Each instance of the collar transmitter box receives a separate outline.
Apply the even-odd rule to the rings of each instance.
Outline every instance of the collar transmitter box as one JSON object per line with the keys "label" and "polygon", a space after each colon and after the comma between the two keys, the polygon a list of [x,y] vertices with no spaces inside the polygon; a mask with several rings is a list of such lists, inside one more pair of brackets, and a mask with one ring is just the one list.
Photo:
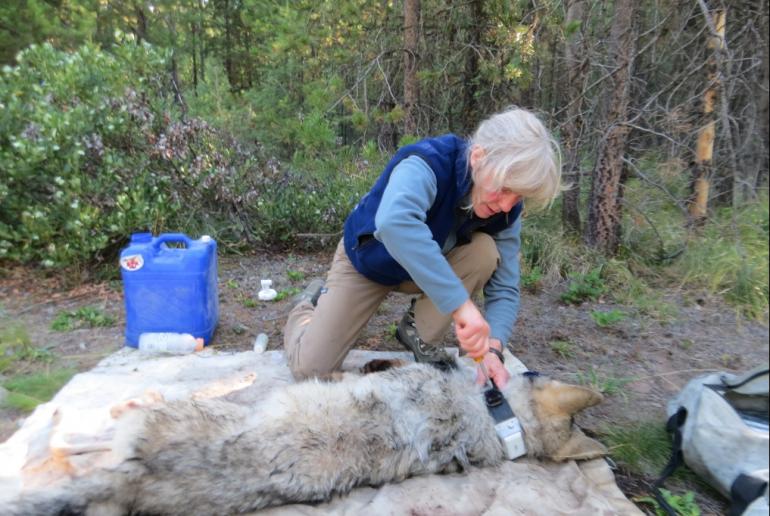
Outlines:
{"label": "collar transmitter box", "polygon": [[526,447],[521,425],[504,396],[497,387],[491,387],[484,392],[485,401],[489,412],[495,422],[495,430],[497,434],[504,446],[507,458],[513,460],[526,454]]}

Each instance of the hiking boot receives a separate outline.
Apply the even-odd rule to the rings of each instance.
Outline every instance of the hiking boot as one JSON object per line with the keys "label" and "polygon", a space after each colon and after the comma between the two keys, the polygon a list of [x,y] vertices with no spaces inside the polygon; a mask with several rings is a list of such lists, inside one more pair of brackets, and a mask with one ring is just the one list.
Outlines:
{"label": "hiking boot", "polygon": [[410,307],[404,315],[397,328],[396,333],[397,340],[410,351],[414,354],[415,361],[423,363],[438,363],[451,362],[452,360],[442,347],[424,342],[419,336],[417,330],[414,318],[414,312],[416,299],[412,298]]}
{"label": "hiking boot", "polygon": [[292,308],[296,307],[299,304],[304,301],[310,302],[315,307],[320,296],[325,290],[325,282],[321,279],[313,279],[305,289],[294,297],[291,304]]}

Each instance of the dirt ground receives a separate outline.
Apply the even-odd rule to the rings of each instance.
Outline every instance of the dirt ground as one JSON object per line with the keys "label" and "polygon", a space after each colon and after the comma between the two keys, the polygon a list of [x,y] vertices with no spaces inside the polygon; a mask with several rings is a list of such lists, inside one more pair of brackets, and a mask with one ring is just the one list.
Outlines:
{"label": "dirt ground", "polygon": [[[673,315],[665,320],[638,315],[636,309],[601,302],[566,307],[558,298],[567,285],[558,285],[535,292],[523,292],[520,315],[509,349],[530,368],[573,383],[585,383],[612,389],[604,403],[581,416],[579,422],[588,432],[601,434],[603,429],[640,421],[665,420],[665,403],[693,376],[715,370],[739,372],[768,360],[768,325],[742,319],[718,298],[697,292],[665,291],[662,302],[673,309]],[[35,346],[54,352],[61,364],[71,364],[84,371],[123,345],[124,313],[120,281],[90,282],[73,287],[60,277],[44,278],[29,270],[13,269],[0,275],[0,324],[23,324]],[[303,287],[312,277],[323,277],[332,256],[329,252],[306,254],[219,257],[220,322],[212,346],[230,350],[250,350],[258,333],[265,332],[269,337],[268,349],[282,348],[282,326],[291,301],[257,302],[260,278],[271,278],[277,291]],[[357,348],[384,350],[402,350],[391,332],[410,301],[407,295],[391,294],[360,337]],[[95,307],[116,318],[113,327],[57,332],[50,329],[58,313],[87,306]],[[694,483],[682,487],[696,491],[696,498],[705,514],[723,514],[727,507],[718,496]],[[630,498],[642,494],[652,480],[616,471],[619,484]],[[24,414],[0,407],[0,441],[7,439],[23,420]],[[617,308],[630,315],[610,328],[599,327],[590,316],[592,310],[608,311]],[[25,365],[26,369],[43,366]]]}

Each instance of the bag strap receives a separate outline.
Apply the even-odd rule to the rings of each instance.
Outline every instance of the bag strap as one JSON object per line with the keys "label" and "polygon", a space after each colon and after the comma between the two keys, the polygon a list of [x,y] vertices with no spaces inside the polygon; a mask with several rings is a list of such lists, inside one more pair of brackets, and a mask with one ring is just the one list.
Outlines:
{"label": "bag strap", "polygon": [[653,494],[662,509],[670,516],[677,516],[677,513],[665,499],[660,491],[665,480],[684,462],[682,448],[682,429],[687,417],[687,409],[681,406],[678,411],[669,418],[666,424],[666,429],[668,433],[672,434],[672,454],[667,465],[664,468],[660,476],[654,483],[652,489]]}
{"label": "bag strap", "polygon": [[[770,374],[770,369],[764,367],[752,372],[746,373],[745,377],[739,377],[732,381],[728,381],[724,378],[721,378],[723,386],[733,390],[737,389],[754,380],[757,378]],[[733,381],[736,383],[731,383]]]}
{"label": "bag strap", "polygon": [[742,473],[736,478],[731,487],[730,493],[731,495],[731,503],[729,512],[729,516],[739,516],[744,513],[748,506],[755,500],[764,494],[765,490],[768,486],[768,482],[758,478],[748,475]]}

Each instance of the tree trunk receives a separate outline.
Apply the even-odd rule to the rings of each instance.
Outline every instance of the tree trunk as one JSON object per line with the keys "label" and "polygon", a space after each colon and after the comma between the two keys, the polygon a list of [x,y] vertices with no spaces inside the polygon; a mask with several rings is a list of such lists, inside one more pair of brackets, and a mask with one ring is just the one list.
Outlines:
{"label": "tree trunk", "polygon": [[198,23],[200,62],[200,78],[201,82],[205,83],[205,40],[206,42],[203,20],[204,8],[203,0],[199,0],[198,5],[198,12],[199,18]]}
{"label": "tree trunk", "polygon": [[629,101],[630,83],[635,46],[635,38],[633,23],[636,1],[632,0],[618,0],[615,5],[615,10],[611,32],[611,54],[615,68],[612,78],[612,88],[606,129],[603,140],[600,144],[598,157],[592,176],[592,185],[585,239],[586,243],[609,256],[615,254],[620,240],[621,208],[621,180],[624,168],[623,159],[629,127],[626,123]]}
{"label": "tree trunk", "polygon": [[565,49],[565,59],[567,71],[567,118],[564,125],[564,145],[565,151],[564,176],[568,189],[563,193],[562,208],[562,224],[569,231],[579,234],[581,227],[579,208],[580,186],[581,177],[579,148],[583,129],[584,85],[588,63],[585,41],[585,0],[571,0],[568,5],[565,24],[568,28],[579,22],[581,27],[566,36]]}
{"label": "tree trunk", "polygon": [[134,9],[134,13],[136,17],[136,22],[135,32],[137,43],[140,43],[147,40],[147,19],[141,5],[134,3],[133,5]]}
{"label": "tree trunk", "polygon": [[171,39],[171,63],[171,75],[172,87],[174,91],[175,97],[181,111],[181,116],[184,121],[187,113],[187,106],[182,91],[182,86],[179,78],[177,56],[177,39],[176,26],[173,16],[166,17],[167,26]]}
{"label": "tree trunk", "polygon": [[548,110],[552,117],[561,102],[560,95],[561,91],[558,87],[558,76],[564,71],[558,64],[557,54],[559,45],[557,32],[554,30],[550,30],[551,36],[549,40],[550,72],[550,76],[548,88]]}
{"label": "tree trunk", "polygon": [[171,71],[170,69],[173,90],[175,99],[181,110],[181,116],[184,121],[187,113],[187,106],[183,95],[178,73],[178,66],[175,51],[172,51],[171,60]]}
{"label": "tree trunk", "polygon": [[225,0],[224,5],[225,37],[225,52],[224,65],[231,91],[237,91],[237,81],[235,76],[232,55],[232,29],[230,7],[229,1]]}
{"label": "tree trunk", "polygon": [[419,35],[420,0],[404,0],[404,43],[405,47],[404,58],[404,106],[405,110],[404,129],[404,134],[411,135],[417,135],[417,107],[419,100],[419,85],[417,77],[417,70]]}
{"label": "tree trunk", "polygon": [[197,53],[196,26],[194,22],[191,25],[192,49],[192,64],[193,70],[192,69],[193,78],[193,91],[195,96],[197,97],[198,79],[198,68]]}
{"label": "tree trunk", "polygon": [[770,97],[768,94],[770,83],[769,79],[770,73],[770,49],[768,33],[769,18],[768,7],[768,2],[765,0],[759,0],[761,17],[760,29],[761,27],[760,37],[762,41],[762,70],[763,68],[761,87],[757,89],[759,104],[758,115],[760,126],[761,148],[763,153],[760,162],[760,173],[755,187],[762,185],[767,186],[770,166],[769,154],[770,146]]}
{"label": "tree trunk", "polygon": [[478,99],[479,81],[479,57],[481,38],[484,22],[483,0],[474,0],[469,4],[470,12],[468,28],[469,36],[465,62],[463,82],[464,88],[462,122],[465,132],[469,134],[474,131],[479,121]]}
{"label": "tree trunk", "polygon": [[714,111],[719,89],[719,79],[716,53],[720,51],[724,44],[725,23],[726,15],[725,10],[715,10],[712,15],[711,24],[718,34],[713,34],[709,37],[708,48],[712,51],[707,64],[707,78],[708,86],[704,95],[703,104],[703,118],[704,124],[699,130],[696,145],[695,159],[692,168],[692,195],[688,209],[691,224],[699,224],[704,221],[707,215],[710,186],[710,180],[712,173],[712,163],[716,124],[716,115]]}
{"label": "tree trunk", "polygon": [[241,24],[239,24],[240,43],[240,47],[238,51],[238,66],[240,82],[239,83],[239,91],[252,88],[254,81],[254,67],[250,66],[248,60],[248,49],[252,48],[250,32]]}
{"label": "tree trunk", "polygon": [[[399,139],[398,128],[394,122],[386,121],[379,125],[378,138],[378,144],[381,149],[388,150],[393,150],[397,147]],[[388,112],[392,111],[396,104],[390,99],[386,99],[381,101],[380,105],[383,112]]]}

